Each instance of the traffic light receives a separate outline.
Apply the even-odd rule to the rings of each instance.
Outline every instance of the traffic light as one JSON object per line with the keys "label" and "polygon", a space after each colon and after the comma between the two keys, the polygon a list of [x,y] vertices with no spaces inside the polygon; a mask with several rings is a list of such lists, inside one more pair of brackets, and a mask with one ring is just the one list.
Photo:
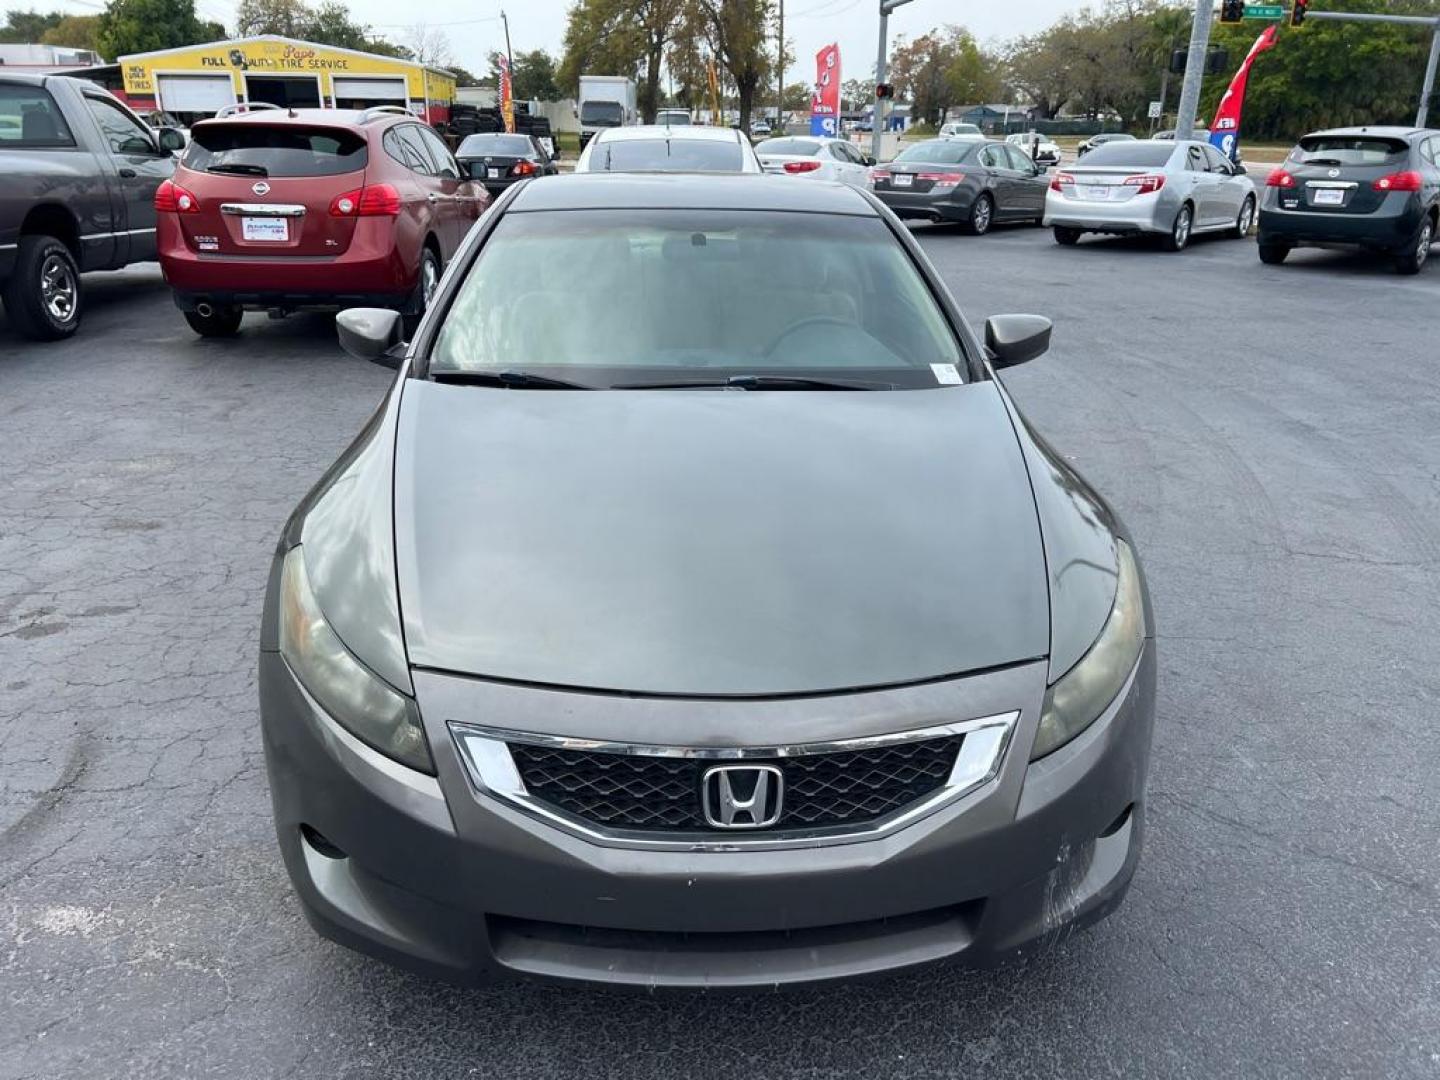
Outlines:
{"label": "traffic light", "polygon": [[1293,0],[1290,26],[1295,27],[1299,27],[1303,24],[1307,10],[1309,0]]}
{"label": "traffic light", "polygon": [[1175,74],[1184,74],[1187,65],[1188,55],[1188,50],[1182,49],[1174,49],[1171,54],[1169,66],[1170,73]]}
{"label": "traffic light", "polygon": [[893,84],[887,83],[878,83],[875,89],[875,95],[877,99],[890,99],[894,97],[894,89]]}
{"label": "traffic light", "polygon": [[1212,46],[1207,52],[1204,65],[1204,74],[1209,75],[1223,74],[1229,67],[1228,51],[1222,48]]}
{"label": "traffic light", "polygon": [[1231,23],[1243,21],[1245,6],[1244,0],[1222,0],[1220,18],[1221,23]]}

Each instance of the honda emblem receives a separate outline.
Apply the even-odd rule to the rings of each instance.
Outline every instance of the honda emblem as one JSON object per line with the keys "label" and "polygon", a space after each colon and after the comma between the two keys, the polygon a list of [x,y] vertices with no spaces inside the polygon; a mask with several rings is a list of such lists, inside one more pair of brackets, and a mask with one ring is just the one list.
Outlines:
{"label": "honda emblem", "polygon": [[702,778],[703,812],[706,823],[712,827],[726,829],[758,829],[774,825],[782,817],[784,777],[780,769],[771,765],[721,765],[707,769]]}

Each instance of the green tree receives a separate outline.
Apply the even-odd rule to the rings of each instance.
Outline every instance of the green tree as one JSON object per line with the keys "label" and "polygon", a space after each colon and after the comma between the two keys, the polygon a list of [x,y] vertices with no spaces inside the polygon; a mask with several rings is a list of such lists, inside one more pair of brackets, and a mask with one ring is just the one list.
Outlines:
{"label": "green tree", "polygon": [[236,36],[241,38],[262,35],[276,35],[294,38],[302,37],[302,31],[313,13],[301,0],[241,0],[236,9],[235,24]]}
{"label": "green tree", "polygon": [[52,27],[44,32],[39,39],[42,44],[99,51],[98,39],[99,15],[89,16],[67,15],[62,18]]}
{"label": "green tree", "polygon": [[776,59],[769,50],[773,8],[770,0],[689,0],[684,17],[691,22],[693,35],[705,41],[711,53],[724,69],[735,92],[742,130],[748,130],[758,88],[770,80]]}
{"label": "green tree", "polygon": [[688,0],[580,0],[570,9],[564,43],[564,51],[557,75],[558,89],[573,93],[582,73],[639,76],[638,104],[645,121],[653,121],[661,98],[661,76],[666,53],[676,34]]}
{"label": "green tree", "polygon": [[64,16],[58,12],[42,15],[36,11],[11,9],[6,12],[7,18],[6,25],[0,28],[0,42],[31,44],[41,42],[44,34],[58,25]]}
{"label": "green tree", "polygon": [[543,48],[528,52],[517,53],[514,57],[512,76],[512,89],[516,100],[556,101],[562,96],[556,84],[556,62]]}
{"label": "green tree", "polygon": [[898,92],[913,102],[914,116],[918,121],[940,123],[949,106],[991,100],[1001,88],[996,74],[997,63],[983,52],[968,30],[953,25],[923,35],[908,43],[898,39],[891,57],[891,76]]}
{"label": "green tree", "polygon": [[130,54],[185,46],[222,39],[227,36],[222,25],[198,20],[193,0],[111,0],[99,18],[97,37],[100,52],[111,59]]}

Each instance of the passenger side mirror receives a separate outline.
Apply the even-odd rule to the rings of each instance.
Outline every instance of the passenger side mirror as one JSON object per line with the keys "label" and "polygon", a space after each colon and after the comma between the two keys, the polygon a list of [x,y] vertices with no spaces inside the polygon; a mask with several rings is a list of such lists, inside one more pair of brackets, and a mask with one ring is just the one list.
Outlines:
{"label": "passenger side mirror", "polygon": [[1049,318],[1031,314],[1004,314],[990,317],[985,323],[985,348],[994,367],[1003,368],[1018,365],[1041,355],[1048,350],[1053,324]]}
{"label": "passenger side mirror", "polygon": [[401,316],[396,310],[372,308],[352,308],[341,311],[336,317],[337,334],[342,348],[351,356],[372,362],[391,369],[398,369],[403,359],[403,350],[395,347],[401,345]]}
{"label": "passenger side mirror", "polygon": [[161,152],[168,153],[183,150],[186,145],[185,137],[182,132],[172,127],[161,127],[157,133],[158,144]]}
{"label": "passenger side mirror", "polygon": [[877,159],[871,155],[865,155],[863,158],[863,164],[867,166],[875,166],[877,163]]}

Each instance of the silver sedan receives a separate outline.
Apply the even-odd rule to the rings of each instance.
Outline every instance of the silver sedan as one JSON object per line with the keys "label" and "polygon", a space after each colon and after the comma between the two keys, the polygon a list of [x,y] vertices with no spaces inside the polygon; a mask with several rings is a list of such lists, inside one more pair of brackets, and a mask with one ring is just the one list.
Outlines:
{"label": "silver sedan", "polygon": [[1240,238],[1248,235],[1256,213],[1255,189],[1243,169],[1232,164],[1210,144],[1196,141],[1140,140],[1108,143],[1095,148],[1079,163],[1053,174],[1046,202],[1045,224],[1052,227],[1057,243],[1073,246],[1085,232],[1116,234],[1159,234],[1167,250],[1181,251],[1196,232],[1224,232]]}

